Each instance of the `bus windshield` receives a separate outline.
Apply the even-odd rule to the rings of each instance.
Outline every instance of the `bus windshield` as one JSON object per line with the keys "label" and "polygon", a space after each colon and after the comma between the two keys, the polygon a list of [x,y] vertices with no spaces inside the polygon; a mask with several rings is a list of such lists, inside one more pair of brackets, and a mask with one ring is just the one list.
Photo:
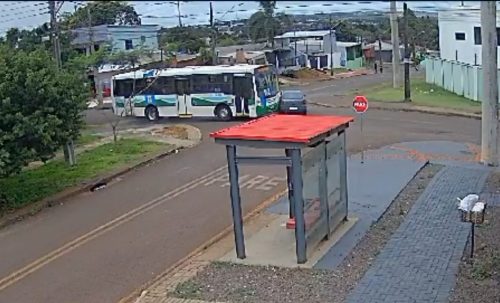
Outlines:
{"label": "bus windshield", "polygon": [[271,66],[267,66],[265,67],[261,67],[255,70],[255,79],[257,92],[258,96],[273,97],[278,93],[278,80],[277,76],[275,72]]}

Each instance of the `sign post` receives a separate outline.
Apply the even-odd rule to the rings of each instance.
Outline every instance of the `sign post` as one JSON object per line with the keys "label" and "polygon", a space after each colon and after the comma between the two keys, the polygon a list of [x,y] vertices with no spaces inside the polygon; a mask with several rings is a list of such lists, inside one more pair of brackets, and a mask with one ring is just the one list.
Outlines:
{"label": "sign post", "polygon": [[[359,95],[361,96],[356,96],[353,101],[353,108],[356,113],[359,114],[360,118],[360,123],[361,135],[362,145],[364,145],[363,140],[363,114],[367,111],[368,107],[368,102],[367,97]],[[364,163],[364,148],[361,153],[361,163]]]}

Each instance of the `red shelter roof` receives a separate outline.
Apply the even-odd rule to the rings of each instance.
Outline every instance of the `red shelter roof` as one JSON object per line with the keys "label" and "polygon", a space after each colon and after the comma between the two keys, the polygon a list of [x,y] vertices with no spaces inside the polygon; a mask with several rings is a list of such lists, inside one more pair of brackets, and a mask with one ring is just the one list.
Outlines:
{"label": "red shelter roof", "polygon": [[276,114],[267,116],[241,124],[214,132],[209,135],[213,138],[218,139],[246,140],[278,142],[309,143],[315,138],[319,136],[335,130],[339,130],[348,127],[349,122],[353,122],[353,117],[345,116],[307,115],[282,115]]}

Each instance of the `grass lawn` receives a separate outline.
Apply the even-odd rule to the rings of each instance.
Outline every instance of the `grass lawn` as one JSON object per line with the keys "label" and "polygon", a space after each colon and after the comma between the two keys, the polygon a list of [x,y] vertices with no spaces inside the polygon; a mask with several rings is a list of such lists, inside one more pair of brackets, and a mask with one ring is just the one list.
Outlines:
{"label": "grass lawn", "polygon": [[63,159],[53,160],[42,166],[32,169],[22,171],[20,174],[11,176],[0,180],[0,213],[19,208],[57,193],[67,188],[78,184],[83,181],[92,179],[104,173],[120,167],[128,163],[134,162],[146,155],[158,152],[169,147],[167,144],[139,139],[123,139],[115,143],[110,143],[102,145],[90,150],[83,152],[77,156],[77,165],[73,167],[67,166]]}
{"label": "grass lawn", "polygon": [[95,134],[83,132],[80,137],[76,140],[75,144],[81,146],[87,145],[95,142],[103,138],[103,136]]}
{"label": "grass lawn", "polygon": [[[411,95],[412,103],[416,105],[454,109],[467,111],[468,112],[481,112],[481,103],[470,100],[443,89],[435,85],[426,83],[424,79],[419,78],[411,79]],[[368,100],[382,102],[401,102],[404,98],[404,90],[403,86],[396,89],[392,87],[392,83],[371,87],[367,89],[359,90],[365,92]]]}

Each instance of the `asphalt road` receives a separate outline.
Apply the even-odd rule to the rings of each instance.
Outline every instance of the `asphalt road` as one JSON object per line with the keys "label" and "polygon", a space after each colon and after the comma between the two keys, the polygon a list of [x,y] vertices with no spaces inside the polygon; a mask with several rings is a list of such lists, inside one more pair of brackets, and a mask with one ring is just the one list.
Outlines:
{"label": "asphalt road", "polygon": [[[214,144],[208,136],[209,132],[234,124],[196,119],[191,120],[165,119],[161,123],[189,123],[201,129],[204,139],[197,147],[176,154],[129,174],[103,190],[84,194],[0,231],[0,303],[115,302],[164,270],[231,224],[229,197],[226,175],[225,147]],[[347,135],[349,152],[405,141],[430,140],[451,140],[478,144],[480,139],[480,121],[463,118],[438,116],[423,114],[372,110],[365,115],[364,134],[360,133],[358,122],[352,124]],[[244,211],[248,212],[260,203],[284,188],[284,167],[245,167],[241,169]],[[352,88],[365,80],[351,78],[332,83],[324,82],[303,88],[309,97],[333,95]],[[334,114],[353,114],[349,111],[313,107],[311,113]],[[132,118],[122,122],[121,127],[130,127],[149,124],[145,120]],[[102,123],[105,115],[93,111],[86,117],[90,123]],[[245,150],[244,152],[259,154],[275,151]],[[367,77],[368,81],[381,81],[374,76]]]}

